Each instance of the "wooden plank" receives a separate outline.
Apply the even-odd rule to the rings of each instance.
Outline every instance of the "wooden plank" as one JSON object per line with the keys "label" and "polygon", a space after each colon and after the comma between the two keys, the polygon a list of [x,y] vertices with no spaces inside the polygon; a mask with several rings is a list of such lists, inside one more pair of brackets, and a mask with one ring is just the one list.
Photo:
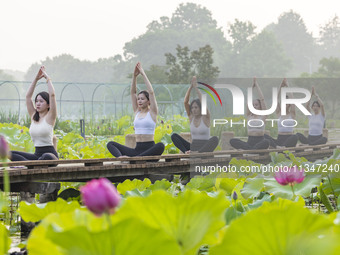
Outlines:
{"label": "wooden plank", "polygon": [[247,154],[261,154],[263,155],[268,154],[271,152],[282,152],[286,150],[297,151],[304,151],[308,149],[318,150],[320,148],[340,148],[340,143],[330,143],[328,144],[312,146],[302,146],[287,148],[274,149],[254,150],[231,150],[211,152],[202,154],[203,153],[179,154],[156,156],[133,157],[129,158],[113,158],[91,159],[62,160],[54,160],[42,161],[44,160],[14,162],[0,163],[0,167],[9,166],[26,166],[28,167],[33,166],[33,168],[39,166],[44,167],[56,164],[60,165],[63,164],[78,164],[76,163],[86,164],[87,166],[94,165],[99,165],[105,162],[117,162],[128,161],[133,162],[142,161],[157,160],[164,159],[167,161],[173,159],[188,159],[196,157],[202,157],[203,154],[205,158],[212,157],[219,155],[231,155],[231,157],[236,157],[240,155]]}
{"label": "wooden plank", "polygon": [[[15,183],[31,181],[73,181],[88,180],[94,178],[105,177],[118,180],[122,180],[136,176],[141,178],[150,174],[155,174],[159,173],[169,175],[190,172],[190,166],[197,164],[228,164],[232,157],[230,151],[221,151],[212,153],[205,153],[203,158],[202,154],[196,153],[189,155],[184,154],[178,155],[157,156],[147,157],[131,158],[136,164],[123,163],[122,160],[103,159],[97,160],[67,160],[68,164],[60,164],[56,167],[47,167],[46,163],[51,164],[51,161],[43,162],[39,162],[41,167],[32,169],[20,168],[8,169],[9,174],[12,182]],[[340,144],[335,144],[331,149],[329,145],[321,145],[317,147],[321,150],[314,151],[312,146],[305,146],[303,151],[295,153],[295,156],[300,157],[302,156],[313,159],[329,156],[333,154],[333,148],[337,148]],[[259,150],[247,151],[241,151],[237,153],[237,159],[243,159],[250,160],[261,163],[267,163],[271,161],[269,153],[274,151],[281,153],[289,148],[276,150],[266,150],[267,153],[258,154]],[[160,162],[150,162],[144,160],[146,159],[156,159],[160,159]],[[2,182],[3,170],[0,170],[0,183]],[[248,152],[257,152],[255,155]],[[37,164],[37,161],[32,162]]]}

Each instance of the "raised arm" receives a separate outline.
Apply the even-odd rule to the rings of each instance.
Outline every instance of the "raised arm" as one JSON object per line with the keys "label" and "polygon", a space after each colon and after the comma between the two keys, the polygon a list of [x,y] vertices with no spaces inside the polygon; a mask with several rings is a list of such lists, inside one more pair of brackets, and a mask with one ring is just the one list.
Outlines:
{"label": "raised arm", "polygon": [[131,100],[133,108],[133,110],[136,114],[137,109],[138,111],[137,96],[137,77],[140,73],[139,70],[136,65],[134,70],[132,83],[131,86]]}
{"label": "raised arm", "polygon": [[254,77],[253,80],[253,88],[255,88],[259,96],[261,108],[262,110],[266,110],[267,109],[266,105],[262,91],[259,86],[257,82],[256,77]]}
{"label": "raised arm", "polygon": [[32,82],[26,94],[26,102],[27,110],[29,114],[30,117],[32,117],[35,112],[35,109],[34,104],[32,100],[32,98],[37,82],[43,77],[44,77],[42,72],[41,68],[40,68],[36,76]]}
{"label": "raised arm", "polygon": [[48,75],[47,74],[44,66],[42,66],[41,69],[43,75],[46,80],[48,88],[49,98],[49,111],[46,117],[46,121],[53,126],[55,124],[57,116],[57,106],[55,92],[54,85],[53,87],[52,81]]}
{"label": "raised arm", "polygon": [[[201,103],[201,108],[202,106],[202,94],[198,88],[197,80],[196,76],[193,76],[192,81],[191,80],[192,85],[196,92]],[[208,108],[207,109],[207,114],[205,115],[203,115],[203,119],[206,125],[209,126],[210,126],[210,112]]]}
{"label": "raised arm", "polygon": [[190,118],[191,113],[190,109],[190,105],[189,101],[190,99],[190,94],[193,87],[193,86],[192,82],[188,89],[185,96],[184,101],[184,106],[188,116]]}
{"label": "raised arm", "polygon": [[318,94],[315,92],[315,88],[314,91],[314,92],[318,102],[320,105],[321,110],[321,114],[322,114],[324,118],[325,116],[325,112],[324,105]]}
{"label": "raised arm", "polygon": [[313,95],[315,95],[315,90],[313,85],[311,92],[311,96],[310,100],[306,103],[306,108],[310,113],[311,111],[310,104],[312,100]]}
{"label": "raised arm", "polygon": [[283,87],[287,86],[286,79],[285,77],[279,87],[278,91],[277,102],[278,102],[276,110],[276,114],[280,116],[281,114],[281,91],[282,87]]}
{"label": "raised arm", "polygon": [[158,113],[158,109],[157,102],[155,96],[154,91],[150,82],[142,67],[140,63],[139,64],[138,62],[137,67],[140,73],[143,77],[145,83],[147,87],[148,92],[149,92],[150,110],[151,116],[154,115],[154,119],[156,118]]}

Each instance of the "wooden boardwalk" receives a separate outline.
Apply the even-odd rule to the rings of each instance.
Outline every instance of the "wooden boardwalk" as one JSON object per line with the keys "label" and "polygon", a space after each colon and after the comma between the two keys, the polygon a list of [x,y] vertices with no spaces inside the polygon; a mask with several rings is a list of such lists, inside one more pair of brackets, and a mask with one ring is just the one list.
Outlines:
{"label": "wooden boardwalk", "polygon": [[[88,159],[45,161],[33,161],[0,163],[0,168],[7,167],[9,173],[11,184],[42,181],[55,182],[64,181],[79,182],[86,181],[95,178],[105,177],[114,182],[124,181],[126,179],[140,179],[149,178],[153,180],[161,179],[165,178],[171,180],[172,176],[176,174],[184,174],[188,175],[194,172],[194,165],[209,165],[218,164],[221,166],[225,165],[227,166],[232,158],[251,160],[260,163],[267,163],[271,162],[271,152],[283,152],[287,150],[291,151],[296,157],[304,157],[311,161],[331,156],[335,148],[340,148],[339,143],[314,146],[300,146],[290,148],[242,151],[238,150],[218,151],[210,153],[175,154],[159,156],[120,158]],[[3,181],[4,171],[0,169],[0,185]],[[150,162],[150,160],[160,160],[157,162]]]}

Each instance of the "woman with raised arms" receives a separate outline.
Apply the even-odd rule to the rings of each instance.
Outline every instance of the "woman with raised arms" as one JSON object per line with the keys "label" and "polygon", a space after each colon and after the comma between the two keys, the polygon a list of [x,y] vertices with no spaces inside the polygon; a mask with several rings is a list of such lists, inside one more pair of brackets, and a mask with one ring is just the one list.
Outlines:
{"label": "woman with raised arms", "polygon": [[[111,140],[107,145],[107,147],[111,154],[116,157],[127,157],[144,156],[161,155],[165,148],[163,143],[159,143],[155,144],[154,139],[154,134],[157,120],[158,108],[153,88],[140,63],[138,62],[134,70],[133,79],[131,87],[131,101],[135,117],[134,122],[134,126],[136,138],[136,147],[132,148],[125,146]],[[137,94],[137,76],[141,74],[147,87],[147,91],[142,91]]]}
{"label": "woman with raised arms", "polygon": [[323,136],[323,130],[325,123],[325,114],[324,105],[318,94],[316,92],[314,87],[312,87],[311,95],[312,95],[310,100],[306,103],[306,107],[309,112],[311,111],[310,104],[311,101],[313,96],[315,96],[317,100],[312,103],[313,114],[308,116],[309,120],[309,133],[308,138],[303,135],[304,134],[298,133],[297,134],[298,138],[300,142],[304,144],[315,145],[325,144],[327,142],[327,138]]}
{"label": "woman with raised arms", "polygon": [[[264,135],[265,133],[265,124],[266,116],[258,115],[253,114],[248,107],[247,114],[247,122],[248,138],[247,142],[243,141],[239,139],[235,138],[230,139],[231,146],[237,149],[249,150],[256,149],[267,149],[269,146],[269,141],[265,139]],[[253,107],[257,110],[266,110],[266,106],[263,94],[255,78],[254,77],[253,82],[252,90],[256,89],[260,98],[253,101]]]}
{"label": "woman with raised arms", "polygon": [[[26,102],[27,110],[31,119],[31,123],[29,131],[35,147],[35,154],[18,151],[11,151],[9,158],[10,160],[15,161],[42,160],[56,160],[59,158],[53,143],[53,131],[57,115],[57,108],[55,92],[51,78],[47,75],[44,65],[39,70],[35,78],[29,88],[26,95]],[[37,83],[41,78],[45,78],[49,92],[44,91],[37,94],[33,104],[32,97]]]}
{"label": "woman with raised arms", "polygon": [[[295,118],[296,118],[295,108],[295,104],[290,104],[286,105],[286,115],[281,115],[281,105],[280,101],[281,89],[284,87],[288,87],[288,84],[286,78],[284,78],[279,88],[278,99],[278,106],[276,110],[276,113],[278,117],[278,135],[277,140],[265,134],[265,138],[270,141],[270,146],[276,148],[279,146],[284,147],[295,147],[297,143],[298,139],[297,135],[294,132],[294,127],[296,124]],[[291,92],[287,97],[292,98]]]}
{"label": "woman with raised arms", "polygon": [[[175,146],[183,152],[188,154],[192,151],[203,152],[212,152],[217,147],[218,143],[218,139],[216,136],[210,137],[210,113],[208,109],[206,115],[201,115],[201,109],[202,95],[198,88],[197,84],[197,80],[195,76],[192,79],[191,84],[186,94],[184,99],[184,103],[185,109],[189,118],[192,143],[191,144],[179,135],[175,133],[171,136],[171,138]],[[192,100],[189,105],[190,94],[193,88],[194,88],[200,98]]]}

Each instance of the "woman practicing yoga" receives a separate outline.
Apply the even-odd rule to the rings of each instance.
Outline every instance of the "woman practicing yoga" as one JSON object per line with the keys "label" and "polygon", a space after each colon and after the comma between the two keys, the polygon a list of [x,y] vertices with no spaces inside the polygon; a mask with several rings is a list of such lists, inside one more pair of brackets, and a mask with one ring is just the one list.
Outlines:
{"label": "woman practicing yoga", "polygon": [[324,105],[320,98],[316,93],[314,87],[312,87],[312,91],[311,93],[312,95],[310,101],[306,103],[306,107],[309,112],[310,110],[310,103],[312,99],[313,96],[315,96],[317,100],[313,102],[312,106],[313,114],[308,116],[309,120],[309,134],[307,139],[303,134],[299,133],[297,133],[298,138],[300,142],[304,144],[315,145],[325,144],[327,142],[327,138],[323,136],[323,130],[325,123],[325,114]]}
{"label": "woman practicing yoga", "polygon": [[[131,87],[131,98],[133,110],[135,115],[134,126],[136,137],[136,147],[132,148],[122,145],[116,142],[112,141],[107,144],[107,147],[111,154],[116,157],[125,157],[144,156],[161,155],[164,150],[164,143],[159,143],[155,144],[154,139],[154,133],[156,125],[158,111],[157,104],[152,86],[139,62],[137,64],[134,71],[132,84]],[[142,91],[137,94],[137,77],[139,74],[143,76],[148,91]]]}
{"label": "woman practicing yoga", "polygon": [[[295,105],[288,104],[286,107],[286,115],[281,115],[281,102],[280,104],[281,89],[284,87],[288,87],[288,84],[286,78],[282,81],[282,82],[279,88],[278,99],[278,105],[276,111],[276,113],[279,119],[278,120],[278,135],[277,139],[275,139],[270,136],[265,134],[265,139],[269,140],[270,142],[270,146],[275,148],[278,146],[291,147],[295,147],[297,143],[298,139],[297,135],[294,132],[293,128],[296,124],[295,118],[296,116],[295,109]],[[289,94],[288,97],[292,99],[292,94]]]}
{"label": "woman practicing yoga", "polygon": [[[247,111],[248,134],[248,138],[247,143],[241,140],[233,137],[230,141],[231,146],[237,149],[251,150],[252,149],[267,149],[269,146],[269,141],[265,139],[264,135],[265,133],[265,124],[266,116],[256,115],[250,112],[249,107]],[[266,106],[262,92],[256,81],[254,77],[252,89],[256,89],[258,93],[260,99],[253,100],[253,105],[256,110],[265,110]]]}
{"label": "woman practicing yoga", "polygon": [[[201,115],[201,105],[202,95],[197,86],[197,80],[195,76],[192,79],[191,84],[186,94],[184,99],[184,103],[185,109],[189,118],[192,143],[191,144],[179,135],[175,133],[171,136],[174,145],[184,153],[190,153],[191,151],[206,152],[212,152],[217,147],[218,143],[218,139],[216,136],[210,137],[210,113],[208,109],[206,115]],[[197,93],[199,97],[198,99],[194,99],[189,105],[190,94],[193,87]]]}
{"label": "woman practicing yoga", "polygon": [[[57,114],[56,100],[54,88],[51,80],[47,74],[44,66],[42,66],[29,88],[26,95],[26,104],[28,112],[31,118],[31,123],[29,131],[35,147],[35,154],[17,151],[11,151],[10,154],[9,159],[13,161],[42,160],[58,160],[58,155],[54,146],[53,145],[53,131],[56,120]],[[36,95],[33,105],[32,98],[37,82],[42,78],[45,78],[48,86],[48,92],[41,92]]]}

